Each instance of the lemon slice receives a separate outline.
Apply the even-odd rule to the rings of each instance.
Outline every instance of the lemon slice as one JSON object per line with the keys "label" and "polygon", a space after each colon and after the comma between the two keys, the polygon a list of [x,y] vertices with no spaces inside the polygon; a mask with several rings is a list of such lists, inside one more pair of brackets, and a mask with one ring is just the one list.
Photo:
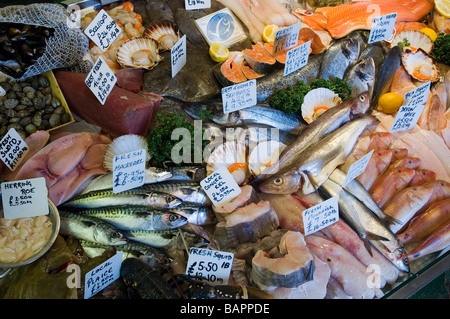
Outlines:
{"label": "lemon slice", "polygon": [[450,0],[435,0],[435,8],[438,12],[440,14],[446,18],[450,18]]}
{"label": "lemon slice", "polygon": [[423,28],[419,30],[421,32],[429,36],[433,42],[436,40],[437,36],[437,34],[433,29],[429,28]]}
{"label": "lemon slice", "polygon": [[385,113],[386,114],[391,114],[397,112],[403,102],[403,98],[402,96],[398,94],[393,92],[383,94],[379,99],[378,102],[378,106],[377,110]]}
{"label": "lemon slice", "polygon": [[224,44],[220,43],[213,43],[209,48],[209,54],[212,60],[216,62],[222,62],[228,59],[230,53],[228,49]]}
{"label": "lemon slice", "polygon": [[264,27],[262,37],[264,42],[273,42],[275,38],[275,33],[279,30],[278,26],[274,24],[269,24],[271,25],[267,25]]}

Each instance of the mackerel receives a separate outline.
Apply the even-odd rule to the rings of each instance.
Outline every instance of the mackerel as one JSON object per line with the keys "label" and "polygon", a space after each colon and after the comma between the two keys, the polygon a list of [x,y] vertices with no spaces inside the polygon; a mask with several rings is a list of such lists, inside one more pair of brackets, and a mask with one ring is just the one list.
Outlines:
{"label": "mackerel", "polygon": [[60,218],[60,234],[67,236],[72,236],[75,238],[106,245],[114,246],[126,244],[128,241],[122,232],[112,225],[97,218],[82,215],[77,213],[60,210],[59,212]]}
{"label": "mackerel", "polygon": [[158,209],[168,209],[173,208],[181,204],[182,200],[170,194],[161,192],[145,190],[140,188],[135,188],[118,193],[114,193],[112,189],[93,191],[76,197],[66,202],[61,206],[64,208],[93,208],[109,206],[124,205],[141,205]]}
{"label": "mackerel", "polygon": [[165,210],[150,209],[145,206],[132,206],[126,205],[124,206],[111,206],[82,210],[78,212],[80,215],[95,217],[105,221],[113,225],[120,230],[135,230],[139,229],[144,230],[161,230],[181,227],[188,222],[187,218],[178,214]]}
{"label": "mackerel", "polygon": [[211,206],[205,206],[190,204],[186,204],[184,203],[170,210],[170,211],[183,216],[187,219],[188,223],[198,225],[210,225],[216,222],[216,218]]}
{"label": "mackerel", "polygon": [[197,204],[206,206],[211,205],[211,201],[202,188],[198,182],[184,181],[170,181],[164,182],[144,185],[139,188],[148,191],[153,191],[170,194],[180,199],[185,203]]}

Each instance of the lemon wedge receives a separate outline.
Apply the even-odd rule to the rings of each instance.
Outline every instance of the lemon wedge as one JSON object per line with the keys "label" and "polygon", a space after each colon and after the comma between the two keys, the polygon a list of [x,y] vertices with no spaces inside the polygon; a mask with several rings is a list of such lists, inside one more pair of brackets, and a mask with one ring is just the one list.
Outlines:
{"label": "lemon wedge", "polygon": [[429,28],[423,28],[419,30],[421,32],[429,36],[433,42],[436,40],[437,36],[437,34],[433,29]]}
{"label": "lemon wedge", "polygon": [[438,12],[440,14],[446,18],[450,18],[450,0],[435,0],[435,8]]}
{"label": "lemon wedge", "polygon": [[216,62],[222,62],[227,60],[230,54],[229,50],[228,49],[224,44],[220,43],[213,43],[209,48],[209,54],[212,60]]}
{"label": "lemon wedge", "polygon": [[398,94],[393,92],[383,94],[380,98],[379,97],[377,110],[382,112],[386,114],[391,114],[397,112],[403,102],[403,98],[402,96]]}
{"label": "lemon wedge", "polygon": [[275,34],[279,29],[279,27],[278,26],[274,24],[269,24],[271,25],[267,25],[264,27],[262,37],[264,42],[273,42],[275,38]]}

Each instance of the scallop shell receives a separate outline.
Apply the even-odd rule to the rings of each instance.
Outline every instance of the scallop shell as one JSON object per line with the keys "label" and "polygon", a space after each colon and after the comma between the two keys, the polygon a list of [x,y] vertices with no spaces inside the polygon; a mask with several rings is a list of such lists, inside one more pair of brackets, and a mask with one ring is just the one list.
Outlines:
{"label": "scallop shell", "polygon": [[402,54],[402,62],[403,66],[408,73],[415,79],[424,82],[429,82],[427,81],[435,82],[439,80],[439,71],[435,63],[433,58],[427,54],[424,50],[420,49],[414,52],[411,48],[406,48]]}
{"label": "scallop shell", "polygon": [[109,171],[113,171],[113,160],[115,156],[128,153],[134,151],[144,149],[146,153],[146,162],[150,161],[150,157],[147,142],[145,138],[139,135],[133,134],[127,134],[118,137],[113,140],[108,146],[105,152],[103,164],[105,170]]}
{"label": "scallop shell", "polygon": [[162,58],[159,54],[158,46],[155,40],[148,38],[141,37],[137,37],[128,40],[123,43],[117,50],[117,62],[122,66],[133,68],[142,69],[150,69],[156,65]]}
{"label": "scallop shell", "polygon": [[181,33],[177,25],[171,21],[167,20],[156,20],[151,23],[145,30],[144,36],[148,38],[154,39],[158,44],[159,49],[164,51],[166,50],[170,50],[173,46],[181,37]]}
{"label": "scallop shell", "polygon": [[[336,93],[329,89],[325,88],[317,88],[310,91],[305,95],[303,105],[302,103],[301,110],[303,119],[309,124],[313,121],[328,109],[337,105],[342,102],[342,101]],[[326,108],[321,108],[316,111],[314,109],[322,106]]]}
{"label": "scallop shell", "polygon": [[249,169],[252,175],[257,176],[261,174],[263,170],[270,166],[278,164],[279,156],[286,145],[278,141],[271,140],[269,141],[263,141],[257,144],[253,149],[250,154],[249,159]]}
{"label": "scallop shell", "polygon": [[224,143],[219,146],[212,152],[207,161],[207,167],[206,165],[207,175],[209,175],[221,168],[226,167],[230,172],[236,181],[239,185],[243,183],[247,180],[249,174],[247,156],[247,148],[243,142],[233,141],[229,141]]}
{"label": "scallop shell", "polygon": [[409,47],[419,49],[419,48],[423,50],[428,54],[430,54],[433,48],[433,41],[429,36],[422,32],[418,30],[405,30],[396,34],[391,42],[391,46],[395,46],[402,42],[406,39],[409,43]]}

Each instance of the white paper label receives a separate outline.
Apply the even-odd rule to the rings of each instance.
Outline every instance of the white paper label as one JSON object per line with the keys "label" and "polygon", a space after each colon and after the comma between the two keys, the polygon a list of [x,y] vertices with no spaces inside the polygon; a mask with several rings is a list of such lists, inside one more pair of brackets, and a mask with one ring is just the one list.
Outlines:
{"label": "white paper label", "polygon": [[86,274],[85,277],[84,298],[88,299],[106,287],[120,277],[120,271],[122,263],[122,258],[123,252],[121,251],[109,259]]}
{"label": "white paper label", "polygon": [[120,28],[114,20],[102,9],[96,16],[93,20],[85,30],[84,32],[102,51],[106,51],[109,47],[117,38],[121,32]]}
{"label": "white paper label", "polygon": [[232,253],[208,249],[196,248],[190,248],[186,271],[186,275],[195,277],[212,285],[219,284],[228,284],[228,279],[230,275],[234,254]]}
{"label": "white paper label", "polygon": [[131,152],[115,156],[113,160],[113,193],[118,193],[130,189],[142,186],[144,183],[145,172],[146,158],[146,152],[145,148],[140,150]]}
{"label": "white paper label", "polygon": [[234,85],[222,88],[221,90],[222,98],[223,110],[224,114],[256,105],[257,101],[256,92],[256,79],[251,80]]}
{"label": "white paper label", "polygon": [[273,49],[273,55],[279,52],[287,50],[297,45],[300,28],[300,22],[277,31],[275,34]]}
{"label": "white paper label", "polygon": [[6,93],[6,92],[2,86],[0,86],[0,97],[5,95]]}
{"label": "white paper label", "polygon": [[335,196],[312,207],[307,209],[302,212],[304,227],[304,235],[306,236],[322,229],[338,221],[339,219],[339,213],[338,198],[339,197]]}
{"label": "white paper label", "polygon": [[307,64],[309,56],[311,41],[309,41],[299,46],[294,48],[287,51],[286,59],[284,71],[284,76],[285,76],[293,72],[302,68]]}
{"label": "white paper label", "polygon": [[171,52],[171,62],[172,78],[183,68],[186,63],[187,59],[186,40],[186,35],[182,35],[184,36],[172,47]]}
{"label": "white paper label", "polygon": [[5,182],[1,184],[2,198],[3,210],[5,219],[12,219],[26,217],[32,217],[49,214],[48,197],[48,191],[46,185],[45,177],[40,177],[38,178],[28,179],[9,182]]}
{"label": "white paper label", "polygon": [[211,0],[185,0],[185,9],[188,10],[193,10],[210,8],[211,6]]}
{"label": "white paper label", "polygon": [[394,31],[394,28],[397,16],[397,13],[393,13],[382,16],[374,17],[369,37],[368,44],[381,41],[386,40],[391,38]]}
{"label": "white paper label", "polygon": [[394,122],[389,132],[407,131],[415,127],[425,107],[428,97],[430,90],[430,82],[428,82],[417,88],[406,93],[404,99],[404,103],[406,100],[406,105],[402,105],[398,111],[394,120]]}
{"label": "white paper label", "polygon": [[214,172],[201,181],[200,184],[203,189],[207,195],[211,200],[215,206],[220,206],[223,204],[239,195],[242,191],[231,174],[226,167],[223,167]]}
{"label": "white paper label", "polygon": [[371,151],[355,162],[351,165],[346,175],[346,177],[342,185],[340,186],[344,187],[345,186],[354,179],[364,172],[365,169],[374,151],[375,150],[371,150]]}
{"label": "white paper label", "polygon": [[87,85],[103,106],[108,96],[114,87],[114,86],[117,81],[116,77],[109,67],[105,61],[101,55],[97,60],[90,72],[85,80],[86,85]]}
{"label": "white paper label", "polygon": [[25,141],[21,137],[14,128],[11,128],[0,141],[0,158],[11,171],[14,171],[18,165],[22,162],[25,156],[28,152],[29,148]]}

